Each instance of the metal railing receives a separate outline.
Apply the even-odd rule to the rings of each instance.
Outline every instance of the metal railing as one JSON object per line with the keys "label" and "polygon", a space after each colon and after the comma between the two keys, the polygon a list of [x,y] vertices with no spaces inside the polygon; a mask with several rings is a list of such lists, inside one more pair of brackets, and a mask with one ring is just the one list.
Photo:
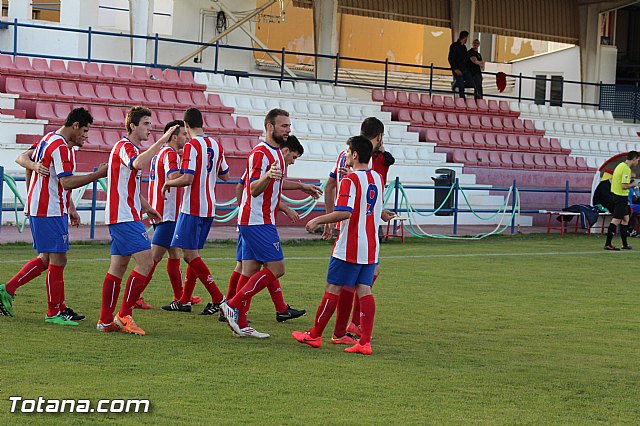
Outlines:
{"label": "metal railing", "polygon": [[[390,202],[393,197],[393,207],[388,207],[396,213],[403,213],[420,212],[433,213],[438,212],[449,213],[453,216],[452,235],[457,236],[460,217],[461,213],[470,213],[478,217],[477,213],[504,214],[511,215],[510,232],[514,235],[517,223],[516,212],[525,214],[538,213],[541,209],[521,209],[517,203],[515,194],[519,192],[538,193],[551,193],[564,194],[564,208],[569,207],[569,194],[590,194],[591,190],[571,189],[568,180],[564,188],[519,188],[515,179],[511,188],[482,186],[465,187],[460,185],[458,177],[451,186],[417,185],[402,185],[399,176],[386,189],[391,193],[386,201]],[[448,193],[442,204],[433,208],[404,208],[401,199],[401,193],[405,189],[444,191]],[[514,194],[509,207],[509,200],[505,199],[503,206],[499,209],[492,209],[472,208],[463,191],[489,191],[510,194]],[[99,186],[104,185],[99,179],[86,186],[92,188],[90,205],[76,206],[77,211],[90,211],[90,239],[93,240],[95,236],[96,218],[98,211],[104,211],[104,206],[98,206],[98,198]],[[24,201],[19,200],[20,206],[16,200],[12,206],[3,206],[0,210],[0,231],[3,223],[2,212],[17,212],[24,207]],[[4,171],[4,167],[0,166],[0,200],[3,201],[4,187],[6,183]],[[237,207],[232,207],[229,202],[223,202],[216,206],[216,211],[233,211]],[[307,205],[309,212],[324,212],[324,207],[311,206]],[[235,185],[239,181],[218,181],[219,185],[231,184]],[[25,182],[25,177],[11,178],[18,182]],[[449,197],[453,198],[451,207],[447,207],[447,201]],[[461,196],[467,203],[466,207],[460,205]],[[146,177],[142,182],[149,182]]]}
{"label": "metal railing", "polygon": [[[0,49],[0,53],[5,54],[53,59],[72,60],[123,65],[178,69],[210,73],[218,73],[256,77],[274,78],[274,74],[236,70],[220,69],[220,54],[225,51],[248,51],[256,53],[271,53],[280,57],[279,75],[275,78],[281,81],[309,81],[339,85],[427,92],[431,94],[436,93],[451,93],[450,91],[435,88],[433,78],[437,74],[447,75],[451,72],[450,68],[436,66],[432,63],[428,65],[414,64],[390,61],[389,59],[379,60],[333,55],[318,54],[289,51],[283,48],[279,50],[224,44],[217,42],[213,44],[193,41],[161,37],[156,33],[152,36],[120,33],[98,30],[92,28],[82,29],[31,23],[23,23],[15,19],[11,21],[3,21],[2,29],[13,32],[13,43],[12,50],[4,51]],[[64,56],[39,53],[24,52],[19,49],[19,28],[27,28],[81,34],[86,35],[87,56]],[[119,60],[95,56],[92,47],[92,39],[97,36],[153,41],[153,59],[150,63]],[[214,49],[213,67],[209,69],[189,67],[178,67],[159,62],[160,43],[167,43],[199,47],[205,46]],[[285,71],[287,56],[310,57],[314,59],[328,59],[334,61],[334,77],[326,79],[302,76],[296,77],[289,76]],[[384,72],[383,83],[356,81],[340,77],[341,64],[347,61],[365,63],[380,66]],[[389,84],[391,68],[403,67],[417,70],[418,75],[428,74],[428,85],[419,87],[408,85]],[[539,76],[526,76],[521,73],[517,75],[505,74],[509,78],[516,79],[519,88],[516,96],[492,94],[492,97],[514,100],[550,103],[559,101],[556,99],[538,99],[522,96],[522,83],[529,80],[538,81],[543,79]],[[584,87],[594,87],[598,89],[602,88],[602,83],[563,80],[562,85],[579,85],[581,93]],[[560,100],[564,104],[599,107],[601,103],[590,103]],[[483,72],[484,75],[495,77],[499,73]],[[551,83],[552,79],[545,76],[544,80]]]}

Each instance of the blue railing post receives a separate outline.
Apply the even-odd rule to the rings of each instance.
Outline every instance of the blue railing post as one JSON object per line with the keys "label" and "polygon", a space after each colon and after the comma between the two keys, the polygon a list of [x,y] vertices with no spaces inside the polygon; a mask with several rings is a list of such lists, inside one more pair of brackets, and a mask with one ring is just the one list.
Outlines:
{"label": "blue railing post", "polygon": [[17,52],[18,34],[18,20],[16,17],[14,20],[14,30],[13,49],[13,55],[14,57],[17,56]]}
{"label": "blue railing post", "polygon": [[522,73],[519,73],[518,96],[518,103],[521,103],[522,101]]}
{"label": "blue railing post", "polygon": [[454,184],[454,213],[453,234],[454,236],[457,235],[458,217],[458,207],[459,199],[458,195],[459,185],[459,178],[456,178]]}
{"label": "blue railing post", "polygon": [[283,47],[281,51],[281,58],[280,77],[280,82],[282,82],[284,78],[285,59],[285,48]]}
{"label": "blue railing post", "polygon": [[569,207],[569,186],[570,188],[569,180],[566,180],[565,191],[565,208]]}
{"label": "blue railing post", "polygon": [[217,73],[218,71],[219,53],[219,40],[215,42],[215,47],[214,66],[214,73]]}
{"label": "blue railing post", "polygon": [[1,233],[2,225],[2,220],[3,204],[3,200],[4,180],[4,167],[0,165],[0,231]]}
{"label": "blue railing post", "polygon": [[[90,230],[90,239],[93,240],[95,235],[96,212],[97,204],[97,189],[98,181],[94,180],[92,184],[92,196],[91,207]],[[95,172],[98,168],[93,168]]]}
{"label": "blue railing post", "polygon": [[430,65],[429,87],[429,90],[428,90],[430,98],[432,96],[433,86],[433,78],[434,64],[433,61]]}
{"label": "blue railing post", "polygon": [[511,234],[514,234],[515,230],[515,209],[516,205],[517,189],[517,184],[515,179],[513,180],[512,201],[512,211],[511,230]]}
{"label": "blue railing post", "polygon": [[157,67],[158,63],[158,59],[159,41],[159,35],[156,31],[154,38],[154,59],[153,63],[154,67]]}
{"label": "blue railing post", "polygon": [[384,87],[385,91],[387,89],[388,81],[388,67],[389,59],[387,58],[385,58],[385,63],[384,82]]}
{"label": "blue railing post", "polygon": [[88,27],[87,40],[87,62],[91,62],[92,39],[92,27]]}
{"label": "blue railing post", "polygon": [[339,74],[339,66],[340,54],[338,53],[336,54],[335,65],[335,70],[334,81],[334,85],[338,86]]}

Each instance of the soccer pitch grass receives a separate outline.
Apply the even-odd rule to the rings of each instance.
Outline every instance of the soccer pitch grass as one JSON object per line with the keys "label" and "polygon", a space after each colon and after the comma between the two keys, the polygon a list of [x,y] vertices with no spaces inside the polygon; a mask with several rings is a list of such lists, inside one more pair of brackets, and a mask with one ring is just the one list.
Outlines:
{"label": "soccer pitch grass", "polygon": [[[2,368],[0,372],[0,424],[100,423],[137,424],[393,424],[638,424],[640,420],[640,328],[638,304],[640,291],[635,274],[637,252],[604,252],[600,236],[551,236],[494,237],[480,241],[397,241],[381,246],[382,275],[374,287],[377,305],[372,357],[343,353],[344,346],[330,345],[333,320],[325,330],[323,348],[313,349],[293,341],[291,331],[309,328],[321,299],[331,247],[328,243],[285,244],[287,272],[282,282],[286,301],[297,308],[307,308],[307,316],[279,325],[266,289],[253,301],[250,318],[257,329],[273,335],[264,341],[234,338],[227,326],[213,317],[164,312],[158,308],[172,297],[163,262],[143,297],[156,308],[133,313],[148,335],[100,334],[95,329],[100,307],[101,284],[108,265],[108,245],[72,245],[65,274],[67,302],[75,309],[89,317],[78,327],[44,326],[45,294],[43,275],[19,290],[14,305],[16,318],[0,317]],[[150,399],[151,411],[145,414],[9,414],[9,396],[52,399]],[[235,252],[234,244],[208,244],[203,255],[221,289],[226,290]],[[7,281],[34,252],[26,245],[0,246],[0,279]],[[201,283],[194,294],[206,295]]]}

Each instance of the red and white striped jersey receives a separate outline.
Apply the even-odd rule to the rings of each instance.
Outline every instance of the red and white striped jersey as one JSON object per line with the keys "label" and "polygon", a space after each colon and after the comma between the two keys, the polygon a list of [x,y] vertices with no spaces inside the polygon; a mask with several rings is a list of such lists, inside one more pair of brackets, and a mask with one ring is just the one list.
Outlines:
{"label": "red and white striped jersey", "polygon": [[128,138],[124,137],[115,144],[110,153],[108,164],[107,187],[107,199],[105,209],[105,224],[113,224],[141,220],[140,184],[142,172],[133,168],[133,163],[135,159],[139,154],[139,148],[134,145]]}
{"label": "red and white striped jersey", "polygon": [[348,211],[352,213],[350,218],[341,222],[340,232],[334,246],[332,256],[350,263],[365,264],[373,264],[378,262],[379,243],[378,238],[378,227],[381,223],[381,216],[383,208],[383,192],[382,177],[378,172],[371,170],[359,170],[348,174],[343,177],[338,194],[338,200],[335,207],[335,211]]}
{"label": "red and white striped jersey", "polygon": [[260,179],[269,169],[273,164],[277,164],[283,172],[283,177],[286,168],[284,158],[279,148],[274,148],[263,141],[250,152],[247,162],[245,185],[238,217],[238,224],[243,226],[252,225],[275,224],[275,217],[280,201],[282,189],[282,179],[279,180],[271,179],[265,190],[261,194],[256,197],[252,197],[250,191],[250,186],[251,182]]}
{"label": "red and white striped jersey", "polygon": [[169,174],[179,171],[179,157],[177,152],[170,146],[165,146],[159,150],[156,156],[153,157],[150,168],[148,194],[148,200],[150,204],[162,217],[162,221],[177,221],[182,193],[182,188],[177,187],[173,187],[165,193],[166,199],[162,193],[162,189],[166,181]]}
{"label": "red and white striped jersey", "polygon": [[30,216],[47,217],[58,217],[68,214],[71,191],[65,190],[59,181],[62,177],[72,175],[75,170],[75,158],[74,153],[63,136],[53,132],[44,136],[39,143],[33,145],[34,151],[32,155],[32,161],[42,161],[42,166],[49,168],[49,176],[43,176],[37,173],[32,173],[28,191],[26,211]]}
{"label": "red and white striped jersey", "polygon": [[197,136],[185,144],[181,164],[180,172],[194,174],[193,183],[185,188],[181,210],[182,213],[200,217],[214,217],[215,211],[215,187],[218,175],[229,173],[229,168],[226,162],[223,149],[220,143],[211,137]]}

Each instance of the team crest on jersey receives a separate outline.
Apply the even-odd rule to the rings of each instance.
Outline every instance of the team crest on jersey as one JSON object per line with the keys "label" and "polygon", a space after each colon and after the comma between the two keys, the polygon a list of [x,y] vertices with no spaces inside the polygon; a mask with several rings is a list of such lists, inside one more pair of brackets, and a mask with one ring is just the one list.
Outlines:
{"label": "team crest on jersey", "polygon": [[278,252],[280,249],[280,242],[276,242],[274,243],[273,244],[273,245]]}
{"label": "team crest on jersey", "polygon": [[63,236],[62,234],[63,243],[65,243],[65,245],[68,241],[68,234],[64,234]]}
{"label": "team crest on jersey", "polygon": [[148,232],[145,232],[141,233],[141,234],[145,240],[149,241],[149,237],[147,233]]}

